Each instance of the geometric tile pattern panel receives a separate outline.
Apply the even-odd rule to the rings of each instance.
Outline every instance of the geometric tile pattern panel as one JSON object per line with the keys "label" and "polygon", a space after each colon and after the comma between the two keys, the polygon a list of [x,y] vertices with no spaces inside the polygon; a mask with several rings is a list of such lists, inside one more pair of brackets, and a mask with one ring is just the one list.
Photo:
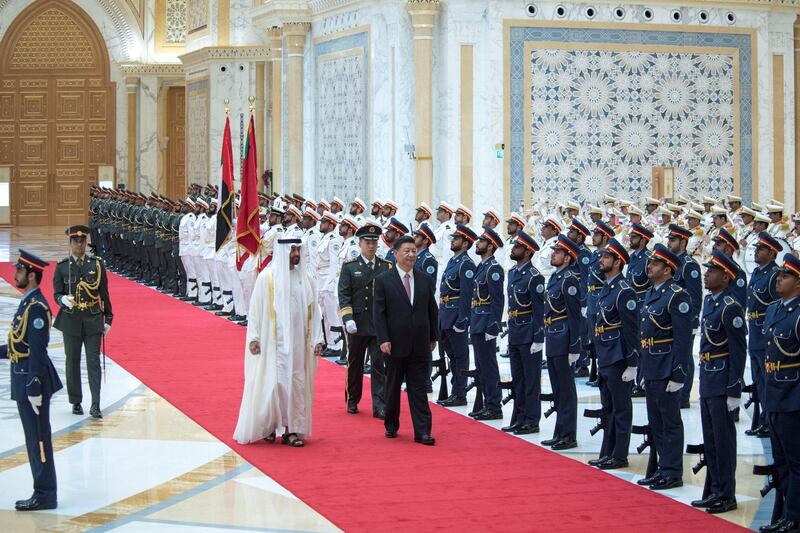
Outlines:
{"label": "geometric tile pattern panel", "polygon": [[208,179],[209,167],[209,156],[208,133],[209,126],[208,109],[209,102],[208,97],[208,80],[206,79],[188,84],[186,104],[187,116],[187,163],[186,168],[187,178],[189,182],[205,183]]}
{"label": "geometric tile pattern panel", "polygon": [[[651,64],[666,62],[684,63],[685,72],[677,68],[659,78],[661,82],[676,78],[671,95],[663,94],[668,101],[682,102],[685,96],[690,98],[691,122],[682,120],[673,115],[661,117],[649,130],[649,136],[638,138],[634,133],[642,124],[640,94],[636,94],[635,105],[623,105],[621,110],[628,119],[625,133],[615,113],[620,112],[613,98],[617,91],[630,92],[625,86],[605,85],[610,91],[602,96],[611,98],[603,109],[612,118],[610,131],[600,114],[583,116],[597,127],[583,135],[585,122],[567,124],[574,136],[568,140],[573,160],[582,159],[584,177],[578,181],[578,164],[564,186],[551,186],[551,199],[569,196],[595,198],[598,178],[592,175],[618,168],[633,168],[634,182],[629,188],[633,194],[651,190],[651,177],[629,162],[642,155],[635,150],[622,154],[624,143],[630,148],[643,147],[657,160],[676,161],[675,153],[683,149],[687,156],[689,139],[695,148],[692,167],[676,168],[677,177],[676,188],[687,192],[705,187],[697,178],[708,175],[713,181],[709,190],[727,191],[736,183],[745,202],[751,201],[756,140],[753,134],[755,115],[753,92],[757,85],[753,65],[754,35],[745,29],[729,33],[717,33],[588,27],[510,26],[508,30],[508,87],[509,131],[510,203],[516,208],[524,198],[525,186],[540,195],[542,181],[534,176],[534,150],[538,165],[554,165],[539,156],[548,144],[557,142],[543,126],[559,131],[558,117],[568,118],[571,109],[601,96],[598,92],[610,76],[601,74],[601,66],[623,72],[625,62],[636,58]],[[565,70],[572,76],[562,98],[550,96],[559,83],[568,84],[566,71],[556,83],[533,79],[533,72],[546,67],[546,59],[530,52],[544,49],[585,50],[589,64]],[[541,85],[536,90],[555,105],[557,100],[563,108],[549,117],[537,116],[536,133],[538,137],[534,144],[534,112],[541,113],[533,103],[534,84]],[[697,86],[697,76],[704,69],[722,82],[722,88]],[[609,49],[642,53],[637,56],[599,53]],[[612,175],[616,182],[606,186],[613,195],[624,180]],[[617,156],[606,164],[608,139]],[[659,100],[654,91],[645,98],[645,113],[650,102]],[[644,84],[660,74],[653,68]],[[587,92],[579,105],[580,88]],[[700,119],[697,104],[706,116]],[[589,81],[598,83],[591,92]],[[666,112],[659,103],[656,112]],[[536,168],[537,176],[541,176],[542,168]],[[630,133],[626,141],[621,134]],[[560,169],[566,176],[566,165]]]}
{"label": "geometric tile pattern panel", "polygon": [[91,41],[84,31],[69,15],[58,9],[53,8],[45,11],[29,24],[20,37],[13,52],[10,67],[15,70],[45,70],[92,69],[98,64]]}
{"label": "geometric tile pattern panel", "polygon": [[185,42],[186,34],[186,5],[185,0],[167,0],[166,11],[166,42],[173,44],[181,43]]}
{"label": "geometric tile pattern panel", "polygon": [[733,55],[615,50],[537,48],[530,50],[529,61],[530,106],[529,165],[532,190],[550,200],[599,202],[605,194],[613,194],[637,201],[651,194],[652,166],[675,167],[675,195],[721,197],[734,191],[734,129],[738,103]]}
{"label": "geometric tile pattern panel", "polygon": [[335,195],[342,198],[367,197],[369,178],[368,148],[369,144],[369,69],[368,34],[364,32],[323,42],[316,44],[316,83],[317,91],[316,116],[316,167],[318,176],[316,196],[329,198]]}

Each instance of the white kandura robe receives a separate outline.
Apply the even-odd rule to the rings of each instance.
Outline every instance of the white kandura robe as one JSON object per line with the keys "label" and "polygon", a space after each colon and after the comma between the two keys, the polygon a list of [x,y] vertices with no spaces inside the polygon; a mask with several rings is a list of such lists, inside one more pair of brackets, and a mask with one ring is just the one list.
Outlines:
{"label": "white kandura robe", "polygon": [[[280,437],[283,430],[304,437],[311,435],[312,404],[317,363],[313,352],[316,344],[322,341],[321,319],[312,278],[303,269],[296,267],[289,272],[288,301],[278,303],[278,308],[289,324],[288,346],[283,345],[284,332],[273,305],[275,301],[274,271],[268,266],[258,276],[250,303],[245,351],[245,382],[238,423],[233,438],[243,444],[259,441],[274,432]],[[260,356],[249,352],[249,342],[259,339],[261,350]]]}

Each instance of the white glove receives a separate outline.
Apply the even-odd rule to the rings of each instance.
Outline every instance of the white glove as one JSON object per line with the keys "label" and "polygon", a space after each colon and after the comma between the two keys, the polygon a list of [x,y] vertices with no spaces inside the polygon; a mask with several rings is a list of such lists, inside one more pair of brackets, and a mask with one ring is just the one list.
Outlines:
{"label": "white glove", "polygon": [[491,335],[487,333],[485,333],[485,340],[488,342],[498,337],[495,335]]}
{"label": "white glove", "polygon": [[573,354],[568,354],[568,360],[570,365],[575,364],[581,355],[579,353],[575,353]]}
{"label": "white glove", "polygon": [[466,330],[463,329],[460,329],[454,326],[453,325],[453,330],[457,333],[462,333]]}
{"label": "white glove", "polygon": [[669,380],[666,387],[666,392],[671,393],[676,392],[683,388],[684,384],[683,383],[679,383]]}
{"label": "white glove", "polygon": [[581,314],[585,319],[587,316],[587,307],[582,307],[581,310]]}
{"label": "white glove", "polygon": [[357,328],[356,323],[352,320],[348,320],[345,324],[345,328],[347,333],[354,334],[357,332]]}
{"label": "white glove", "polygon": [[74,304],[71,297],[69,295],[65,295],[61,297],[60,301],[65,308],[72,309],[74,306]]}
{"label": "white glove", "polygon": [[627,367],[622,374],[621,378],[623,382],[630,382],[634,380],[636,376],[637,371],[637,367]]}
{"label": "white glove", "polygon": [[104,325],[103,334],[106,335],[107,335],[111,328],[111,325],[107,323],[105,324]]}
{"label": "white glove", "polygon": [[642,390],[646,390],[645,387],[645,381],[646,380],[642,379],[639,385]]}
{"label": "white glove", "polygon": [[697,336],[699,332],[699,326],[698,328],[694,328],[692,331],[692,335],[695,336]]}
{"label": "white glove", "polygon": [[543,349],[544,344],[542,343],[532,343],[530,353],[533,354],[538,353],[536,352],[541,352]]}
{"label": "white glove", "polygon": [[40,395],[36,396],[28,396],[28,398],[35,413],[37,416],[39,413],[39,408],[42,404],[42,397],[43,396]]}
{"label": "white glove", "polygon": [[741,398],[735,397],[728,397],[726,398],[727,410],[729,411],[733,411],[740,406],[740,404]]}

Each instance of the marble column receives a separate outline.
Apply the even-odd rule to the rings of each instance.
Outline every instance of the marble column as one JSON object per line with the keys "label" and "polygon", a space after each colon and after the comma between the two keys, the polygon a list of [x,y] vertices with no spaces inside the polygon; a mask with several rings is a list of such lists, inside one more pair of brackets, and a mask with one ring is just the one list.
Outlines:
{"label": "marble column", "polygon": [[439,0],[409,0],[407,7],[414,31],[414,69],[415,103],[415,137],[416,167],[416,205],[423,201],[432,203],[433,181],[432,138],[432,64],[433,32],[436,15],[439,9]]}
{"label": "marble column", "polygon": [[159,151],[158,126],[159,122],[158,109],[158,97],[160,85],[160,79],[155,76],[144,76],[140,78],[138,96],[137,133],[136,172],[137,190],[145,194],[159,190]]}
{"label": "marble column", "polygon": [[265,130],[264,126],[265,112],[265,61],[257,61],[255,64],[255,100],[254,104],[255,108],[256,126],[256,138],[259,142],[257,148],[257,171],[259,178],[259,183],[261,183],[261,177],[263,174],[265,166],[265,155],[264,151],[265,143]]}
{"label": "marble column", "polygon": [[287,98],[288,114],[287,118],[288,176],[289,192],[301,194],[303,186],[303,71],[304,53],[306,36],[310,28],[310,23],[289,23],[283,25],[282,29],[285,40],[287,63]]}
{"label": "marble column", "polygon": [[126,141],[127,151],[127,180],[126,187],[130,190],[137,190],[136,167],[137,125],[137,100],[138,78],[134,77],[125,78],[125,83],[127,94],[127,137]]}
{"label": "marble column", "polygon": [[[794,152],[795,154],[794,177],[800,176],[800,123],[797,119],[800,115],[800,16],[795,21],[793,29],[794,70],[794,112],[795,120],[794,124],[795,136],[795,147]],[[800,187],[795,187],[794,197],[795,201],[795,210],[800,206]]]}
{"label": "marble column", "polygon": [[270,41],[271,69],[269,96],[270,100],[271,132],[270,136],[271,144],[272,185],[273,189],[282,192],[283,175],[282,170],[282,75],[283,56],[281,28],[272,28],[267,32]]}

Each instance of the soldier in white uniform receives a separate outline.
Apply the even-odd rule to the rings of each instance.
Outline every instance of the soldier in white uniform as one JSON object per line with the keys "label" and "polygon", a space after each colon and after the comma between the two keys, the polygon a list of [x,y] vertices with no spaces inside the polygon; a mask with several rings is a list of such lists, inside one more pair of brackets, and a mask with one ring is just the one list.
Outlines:
{"label": "soldier in white uniform", "polygon": [[342,334],[331,331],[332,327],[341,327],[342,323],[339,313],[337,289],[339,267],[339,254],[342,248],[343,239],[336,230],[338,221],[333,213],[327,211],[322,215],[319,225],[320,238],[316,249],[316,267],[315,278],[317,282],[319,304],[322,314],[326,347],[322,355],[328,357],[341,355],[342,343]]}
{"label": "soldier in white uniform", "polygon": [[[455,224],[452,219],[455,211],[451,205],[444,201],[438,204],[436,217],[439,224],[434,233],[436,240],[436,244],[430,248],[439,265],[446,265],[452,256],[452,252],[449,245],[450,238],[449,237],[455,230]],[[440,267],[439,272],[445,269]],[[436,287],[439,287],[438,281]]]}
{"label": "soldier in white uniform", "polygon": [[367,209],[367,207],[364,201],[357,197],[353,201],[350,206],[349,212],[350,216],[354,219],[359,226],[363,225],[366,218],[364,215]]}
{"label": "soldier in white uniform", "polygon": [[430,224],[430,220],[433,215],[433,211],[427,203],[421,202],[417,207],[415,213],[415,219],[411,226],[411,233],[414,234],[421,223],[426,222]]}
{"label": "soldier in white uniform", "polygon": [[344,215],[339,225],[339,234],[343,241],[338,257],[337,280],[342,265],[346,262],[356,258],[360,253],[359,243],[357,238],[355,237],[355,233],[359,227],[353,218],[349,215]]}
{"label": "soldier in white uniform", "polygon": [[205,236],[207,223],[209,219],[206,212],[209,206],[207,201],[201,197],[196,201],[201,210],[196,219],[192,231],[192,240],[193,256],[198,282],[198,296],[196,304],[201,305],[209,305],[211,302],[211,295],[212,285],[209,271],[207,263],[205,259],[206,247],[206,241]]}
{"label": "soldier in white uniform", "polygon": [[312,276],[316,273],[317,269],[316,261],[318,260],[318,256],[314,251],[318,248],[321,238],[321,234],[317,228],[320,218],[316,211],[307,207],[303,215],[301,224],[303,232],[302,239],[308,250],[310,251],[308,265],[309,272]]}
{"label": "soldier in white uniform", "polygon": [[506,229],[507,237],[505,241],[505,245],[495,254],[496,259],[507,272],[516,267],[516,262],[510,258],[510,252],[513,247],[514,241],[519,232],[524,231],[525,223],[525,219],[519,214],[514,211],[506,221],[507,225]]}
{"label": "soldier in white uniform", "polygon": [[657,228],[661,221],[658,213],[658,209],[660,205],[659,200],[651,197],[645,198],[645,209],[646,213],[645,218],[645,225],[650,229]]}
{"label": "soldier in white uniform", "polygon": [[395,218],[398,210],[398,205],[392,200],[387,200],[383,202],[382,217],[384,227],[388,225],[392,218]]}
{"label": "soldier in white uniform", "polygon": [[336,216],[337,220],[341,221],[343,216],[346,214],[343,211],[345,206],[344,202],[340,199],[338,197],[334,196],[331,202],[330,207],[331,212]]}
{"label": "soldier in white uniform", "polygon": [[187,282],[187,293],[186,300],[196,299],[198,291],[198,282],[193,259],[192,232],[195,225],[197,216],[194,211],[196,210],[196,204],[191,198],[187,198],[186,202],[193,209],[182,217],[179,226],[179,257],[183,265],[186,272]]}
{"label": "soldier in white uniform", "polygon": [[766,210],[771,222],[767,232],[776,239],[785,239],[791,230],[788,220],[783,214],[784,206],[779,203],[771,203],[766,206]]}
{"label": "soldier in white uniform", "polygon": [[539,272],[548,280],[551,274],[555,271],[555,267],[550,264],[551,256],[559,234],[562,230],[561,226],[553,217],[549,217],[543,223],[541,231],[541,235],[544,242],[540,250],[535,254],[532,262]]}

